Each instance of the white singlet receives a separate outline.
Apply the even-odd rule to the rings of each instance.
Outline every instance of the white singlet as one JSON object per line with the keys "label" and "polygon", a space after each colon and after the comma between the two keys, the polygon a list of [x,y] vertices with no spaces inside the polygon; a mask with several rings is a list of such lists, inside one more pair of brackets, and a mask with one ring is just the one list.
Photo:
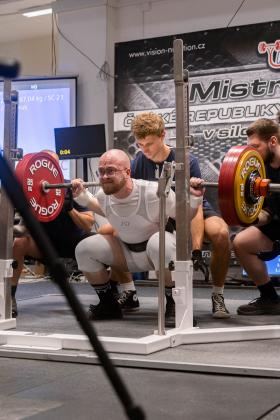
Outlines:
{"label": "white singlet", "polygon": [[[127,243],[139,243],[148,240],[153,234],[159,230],[159,199],[157,195],[158,182],[133,179],[133,189],[130,195],[123,199],[118,199],[113,195],[106,195],[101,188],[95,196],[99,203],[105,216],[111,225],[116,229],[121,240]],[[167,217],[175,217],[175,194],[171,189],[166,201],[166,213]]]}

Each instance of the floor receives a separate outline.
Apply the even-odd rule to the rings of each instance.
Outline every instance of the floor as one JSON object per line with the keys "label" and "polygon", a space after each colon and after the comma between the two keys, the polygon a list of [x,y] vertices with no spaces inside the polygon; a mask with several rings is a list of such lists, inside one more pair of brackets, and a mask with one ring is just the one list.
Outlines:
{"label": "floor", "polygon": [[[183,345],[144,356],[114,353],[110,354],[136,405],[140,405],[148,419],[200,419],[276,419],[280,419],[280,374],[279,351],[280,339]],[[0,344],[0,419],[11,420],[30,419],[123,419],[127,418],[94,353],[35,351],[31,349],[9,348]],[[17,295],[19,313],[16,330],[45,333],[80,334],[80,328],[58,288],[47,279],[26,281],[20,285]],[[257,296],[256,290],[246,287],[226,288],[225,295],[228,308],[233,316],[228,320],[212,320],[210,301],[211,288],[205,287],[194,287],[194,314],[200,328],[226,327],[231,326],[278,325],[280,316],[243,317],[236,314],[236,307]],[[141,307],[138,312],[127,314],[122,321],[99,322],[94,324],[99,336],[130,337],[139,338],[153,333],[157,326],[157,291],[155,287],[137,286]],[[87,283],[73,281],[72,285],[84,307],[97,301],[94,291]],[[272,413],[263,415],[272,409]]]}

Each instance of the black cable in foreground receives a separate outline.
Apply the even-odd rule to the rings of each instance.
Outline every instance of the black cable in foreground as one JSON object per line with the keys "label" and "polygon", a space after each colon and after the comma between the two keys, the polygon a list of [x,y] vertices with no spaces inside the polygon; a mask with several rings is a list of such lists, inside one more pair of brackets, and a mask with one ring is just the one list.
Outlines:
{"label": "black cable in foreground", "polygon": [[67,279],[67,272],[64,266],[60,260],[49,239],[37,219],[33,216],[23,191],[11,168],[0,152],[0,178],[7,195],[14,206],[22,216],[29,231],[44,256],[52,277],[64,294],[80,325],[84,332],[88,337],[90,342],[100,361],[110,381],[124,408],[128,418],[134,420],[140,420],[145,419],[145,415],[141,407],[135,405],[123,381],[109,357],[98,337],[92,325],[87,318],[84,310]]}

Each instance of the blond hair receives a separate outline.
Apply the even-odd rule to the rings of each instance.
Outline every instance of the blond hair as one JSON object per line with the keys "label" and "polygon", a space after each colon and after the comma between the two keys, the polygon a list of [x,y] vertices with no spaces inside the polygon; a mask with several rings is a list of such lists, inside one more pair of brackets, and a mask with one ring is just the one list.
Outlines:
{"label": "blond hair", "polygon": [[163,119],[161,116],[152,112],[146,112],[141,114],[140,114],[134,118],[132,122],[131,127],[132,132],[136,139],[142,139],[150,135],[160,136],[163,134],[165,127]]}

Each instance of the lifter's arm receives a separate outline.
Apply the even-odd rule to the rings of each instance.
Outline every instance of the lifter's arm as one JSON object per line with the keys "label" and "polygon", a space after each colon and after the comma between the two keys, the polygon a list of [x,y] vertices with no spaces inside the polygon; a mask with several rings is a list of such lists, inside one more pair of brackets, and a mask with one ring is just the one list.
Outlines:
{"label": "lifter's arm", "polygon": [[269,209],[261,209],[261,210],[256,220],[253,224],[255,226],[263,226],[267,224],[271,221],[272,217],[272,215]]}
{"label": "lifter's arm", "polygon": [[[204,189],[203,186],[203,180],[199,178],[192,177],[190,180],[190,218],[193,219],[196,215],[199,207],[202,205]],[[174,218],[176,218],[176,197],[174,191],[170,189],[166,202],[166,206],[167,216]]]}
{"label": "lifter's arm", "polygon": [[201,249],[204,237],[204,226],[203,209],[201,204],[198,208],[197,212],[193,219],[191,221],[191,228],[192,244],[192,248],[195,249]]}
{"label": "lifter's arm", "polygon": [[94,212],[102,216],[105,216],[103,212],[97,199],[86,189],[85,188],[83,184],[83,180],[79,179],[75,179],[71,181],[73,192],[73,196],[75,201],[82,206],[87,207]]}
{"label": "lifter's arm", "polygon": [[69,215],[75,224],[80,228],[87,232],[91,232],[94,222],[94,217],[92,212],[90,211],[81,212],[74,208],[68,212]]}

